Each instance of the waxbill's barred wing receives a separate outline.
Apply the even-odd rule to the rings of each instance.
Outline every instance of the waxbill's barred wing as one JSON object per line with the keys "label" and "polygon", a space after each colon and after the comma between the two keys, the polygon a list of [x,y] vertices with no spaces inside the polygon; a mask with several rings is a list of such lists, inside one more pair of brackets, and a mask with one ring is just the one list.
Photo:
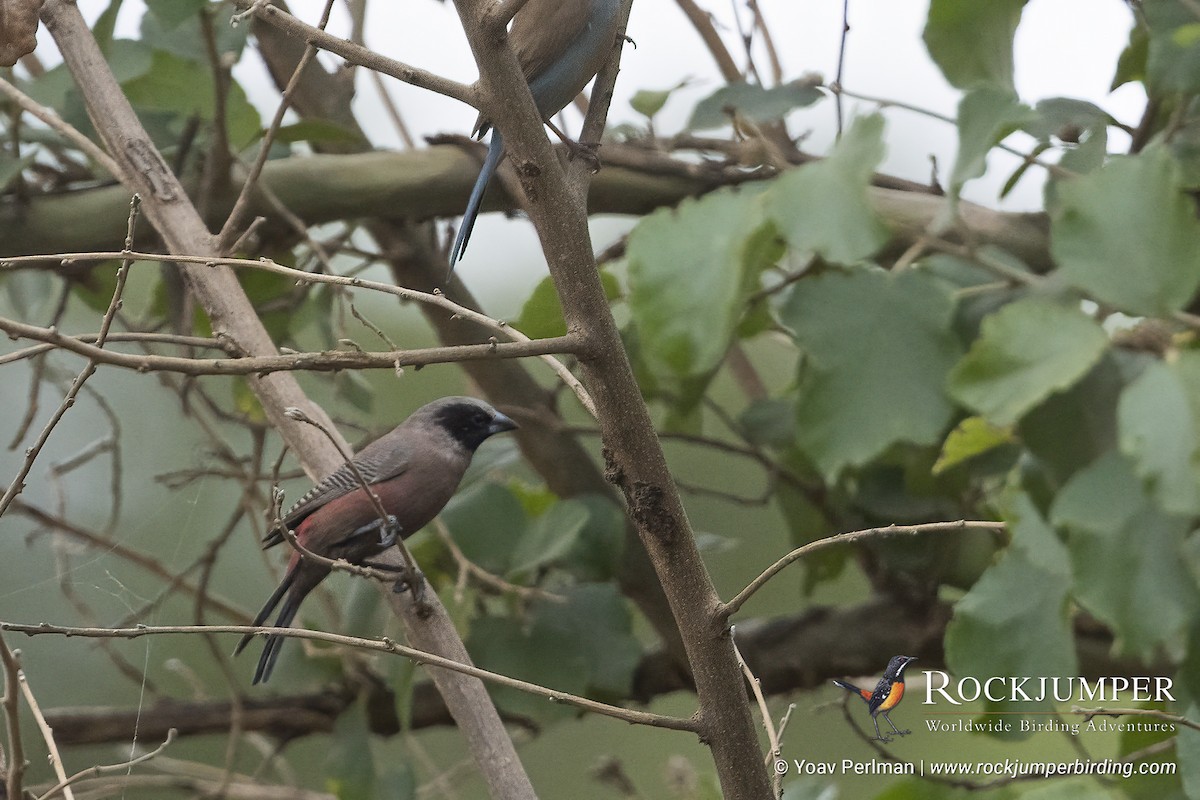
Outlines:
{"label": "waxbill's barred wing", "polygon": [[[516,428],[516,423],[483,401],[467,397],[446,397],[424,405],[393,430],[365,447],[351,459],[391,518],[387,527],[350,467],[345,464],[319,482],[283,515],[282,521],[305,549],[325,557],[360,565],[393,545],[396,537],[407,538],[429,523],[454,495],[477,447],[491,435]],[[253,624],[260,627],[282,600],[275,627],[290,627],[304,598],[331,572],[328,566],[303,559],[298,551],[292,552],[285,576],[256,617]],[[284,638],[273,634],[267,640],[254,676],[254,684],[268,680]],[[264,540],[264,549],[286,541],[282,531],[274,530]],[[248,633],[239,643],[234,654],[241,652],[254,635]]]}

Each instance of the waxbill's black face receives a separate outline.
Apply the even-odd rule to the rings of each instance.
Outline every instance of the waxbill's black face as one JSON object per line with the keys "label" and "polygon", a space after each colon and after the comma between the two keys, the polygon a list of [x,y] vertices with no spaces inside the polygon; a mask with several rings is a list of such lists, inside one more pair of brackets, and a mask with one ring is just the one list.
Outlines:
{"label": "waxbill's black face", "polygon": [[429,409],[430,423],[440,427],[456,442],[469,452],[474,452],[483,441],[495,434],[515,429],[517,425],[509,418],[487,404],[472,398],[464,398],[454,397],[432,403],[422,409],[418,414],[422,414]]}
{"label": "waxbill's black face", "polygon": [[[370,487],[388,515],[386,521],[362,487],[354,469],[345,464],[313,487],[282,516],[282,521],[305,549],[324,557],[361,565],[395,544],[396,538],[406,539],[430,522],[453,496],[478,446],[493,434],[516,429],[516,423],[484,402],[470,397],[446,397],[423,406],[392,431],[364,447],[352,460],[357,472]],[[329,574],[329,567],[311,559],[305,560],[297,550],[291,556],[285,577],[252,623],[259,627],[282,600],[275,627],[287,627],[292,623],[305,596]],[[282,636],[269,636],[254,677],[255,684],[268,680],[282,644]],[[271,547],[287,539],[279,529],[267,535],[263,547]],[[253,636],[243,637],[235,652],[240,652]]]}

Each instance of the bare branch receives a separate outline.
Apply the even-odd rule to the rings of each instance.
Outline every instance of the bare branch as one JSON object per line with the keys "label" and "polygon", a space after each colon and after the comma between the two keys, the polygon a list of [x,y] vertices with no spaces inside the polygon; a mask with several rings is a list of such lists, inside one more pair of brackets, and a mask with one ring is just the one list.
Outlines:
{"label": "bare branch", "polygon": [[760,589],[772,578],[792,563],[812,553],[834,545],[857,542],[869,539],[896,536],[910,536],[928,533],[957,532],[970,529],[986,530],[1001,535],[1008,529],[1004,522],[959,520],[951,522],[940,522],[901,526],[892,525],[887,527],[866,529],[827,537],[807,544],[792,551],[772,564],[731,600],[720,609],[719,616],[726,619],[734,614]]}
{"label": "bare branch", "polygon": [[70,797],[70,785],[87,778],[96,777],[103,775],[124,772],[133,767],[144,763],[157,757],[173,742],[176,736],[176,731],[173,727],[168,732],[167,736],[163,743],[153,750],[127,761],[109,765],[96,765],[80,771],[68,778],[63,779],[49,790],[39,796],[37,800],[47,800],[61,791],[65,797]]}
{"label": "bare branch", "polygon": [[534,694],[555,703],[564,703],[589,712],[611,717],[630,723],[682,731],[697,732],[696,719],[673,717],[628,709],[561,692],[399,644],[387,638],[372,639],[294,628],[214,625],[204,626],[152,626],[140,625],[130,628],[99,628],[59,626],[46,623],[30,624],[0,621],[0,631],[11,631],[32,636],[50,634],[72,637],[135,639],[143,636],[224,633],[241,635],[252,634],[262,636],[274,635],[325,642],[355,648],[398,655],[418,663],[445,669],[495,684]]}
{"label": "bare branch", "polygon": [[340,56],[352,63],[393,77],[405,83],[456,99],[474,107],[479,108],[477,92],[474,87],[459,83],[381,55],[353,42],[327,33],[303,22],[277,6],[258,2],[252,4],[246,0],[238,0],[238,6],[246,8],[258,18],[310,44]]}

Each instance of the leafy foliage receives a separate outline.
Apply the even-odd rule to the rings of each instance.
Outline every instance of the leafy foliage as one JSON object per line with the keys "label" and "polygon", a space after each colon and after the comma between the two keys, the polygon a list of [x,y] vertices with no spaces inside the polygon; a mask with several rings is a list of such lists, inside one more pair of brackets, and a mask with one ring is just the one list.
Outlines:
{"label": "leafy foliage", "polygon": [[[774,580],[810,595],[819,588],[842,600],[866,592],[925,609],[953,607],[943,646],[949,669],[960,676],[1077,675],[1091,653],[1133,670],[1172,670],[1187,692],[1170,712],[1195,715],[1200,684],[1200,323],[1200,220],[1200,25],[1191,2],[1142,1],[1112,83],[1140,83],[1151,101],[1136,127],[1081,98],[1021,96],[1012,53],[1026,0],[931,0],[923,41],[946,81],[962,92],[954,122],[958,150],[945,176],[946,196],[877,186],[890,143],[885,112],[857,116],[822,157],[746,164],[744,154],[796,138],[795,113],[824,99],[819,81],[806,77],[767,87],[751,79],[721,86],[695,104],[684,132],[734,130],[727,147],[677,161],[688,175],[719,176],[698,195],[640,217],[601,279],[644,394],[668,434],[706,449],[699,483],[696,515],[712,570],[729,569],[728,551],[751,552],[756,567],[777,558],[742,519],[768,520],[794,546],[862,527],[966,518],[1003,519],[1009,526],[1004,540],[959,536],[827,549]],[[561,498],[509,452],[500,450],[441,515],[454,546],[430,533],[412,539],[413,549],[482,667],[567,692],[626,703],[653,651],[649,627],[630,603],[625,510],[594,488]],[[245,57],[248,28],[226,25],[232,4],[189,0],[148,0],[137,39],[116,38],[117,1],[94,26],[109,65],[160,149],[190,186],[204,186],[222,141],[240,156],[262,136],[262,118],[233,73],[213,81],[210,47],[225,64]],[[333,351],[375,342],[375,332],[345,292],[248,269],[239,283],[280,348]],[[341,797],[416,796],[408,762],[388,768],[367,711],[355,704],[334,727],[325,788]],[[84,158],[46,128],[20,129],[0,156],[0,186],[24,215],[26,200],[98,182]],[[352,220],[306,232],[268,229],[240,254],[325,270],[320,243],[346,247],[333,263],[350,273],[388,259]],[[149,265],[127,296],[121,323],[147,333],[212,334],[207,318],[184,302],[173,266]],[[1034,178],[1045,181],[1045,209],[1025,215],[966,214],[959,194],[995,166],[1000,145],[1022,154],[1003,191]],[[182,389],[183,407],[247,428],[261,457],[267,418],[247,378],[205,380],[200,401]],[[353,421],[371,429],[392,412],[392,385],[353,371],[311,383]],[[361,143],[359,135],[311,114],[280,129],[271,156],[293,158]],[[63,273],[62,304],[92,320],[107,309],[115,284],[114,263]],[[85,133],[95,133],[65,67],[15,81]],[[549,277],[533,287],[513,325],[535,339],[567,333],[560,296]],[[57,292],[50,272],[4,273],[6,303],[30,321],[50,317]],[[1130,796],[1200,795],[1200,738],[1188,728],[1175,741],[1183,776],[1124,792]],[[509,718],[544,734],[576,712],[506,687],[492,690]],[[683,79],[667,90],[643,89],[631,101],[647,138],[690,83]],[[354,593],[343,630],[378,635],[373,593]],[[1095,796],[1090,782],[1027,790],[1009,785],[997,796]],[[360,663],[347,666],[319,647],[321,678],[363,682]],[[898,781],[884,797],[951,796],[956,790]],[[786,797],[828,796],[829,784],[808,779],[787,785]],[[705,503],[732,499],[738,523],[710,522]],[[391,665],[389,691],[412,695],[412,674]],[[754,466],[757,496],[743,495],[742,459]],[[1120,745],[1130,752],[1150,741],[1128,736]],[[472,584],[463,558],[489,581]],[[227,477],[240,454],[220,456]]]}

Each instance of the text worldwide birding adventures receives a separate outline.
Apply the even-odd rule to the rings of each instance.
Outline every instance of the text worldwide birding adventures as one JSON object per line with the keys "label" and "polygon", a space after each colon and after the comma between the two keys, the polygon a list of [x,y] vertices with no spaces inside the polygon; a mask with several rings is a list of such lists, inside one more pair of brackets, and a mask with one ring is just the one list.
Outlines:
{"label": "text worldwide birding adventures", "polygon": [[[344,464],[313,487],[282,516],[282,524],[294,532],[299,545],[317,555],[360,565],[394,545],[397,538],[406,539],[430,522],[453,496],[478,446],[492,435],[517,428],[513,421],[483,401],[467,397],[445,397],[422,406],[390,432],[366,446],[350,460],[377,497],[388,516],[384,521],[349,464]],[[304,599],[330,572],[328,565],[303,558],[299,551],[292,551],[285,576],[252,622],[259,627],[282,600],[275,627],[290,627]],[[254,675],[255,684],[269,679],[284,638],[273,634],[267,640]],[[286,541],[282,530],[273,530],[264,540],[264,549]],[[254,636],[248,633],[239,643],[234,654],[240,653]]]}
{"label": "text worldwide birding adventures", "polygon": [[[604,65],[612,52],[618,27],[620,0],[529,0],[514,17],[508,38],[520,65],[539,113],[547,121],[573,100]],[[485,159],[470,196],[449,260],[452,268],[461,258],[466,248],[486,190],[503,156],[504,144],[499,131],[493,131]],[[491,128],[491,123],[481,115],[472,133],[481,137]]]}
{"label": "text worldwide birding adventures", "polygon": [[898,655],[891,658],[881,678],[873,690],[865,690],[845,681],[833,680],[836,685],[853,694],[857,694],[866,702],[875,730],[875,739],[884,742],[891,741],[892,736],[881,736],[877,716],[882,715],[894,734],[900,736],[908,735],[912,730],[899,730],[890,719],[889,712],[897,706],[904,696],[905,686],[904,672],[908,665],[917,660],[915,657]]}

